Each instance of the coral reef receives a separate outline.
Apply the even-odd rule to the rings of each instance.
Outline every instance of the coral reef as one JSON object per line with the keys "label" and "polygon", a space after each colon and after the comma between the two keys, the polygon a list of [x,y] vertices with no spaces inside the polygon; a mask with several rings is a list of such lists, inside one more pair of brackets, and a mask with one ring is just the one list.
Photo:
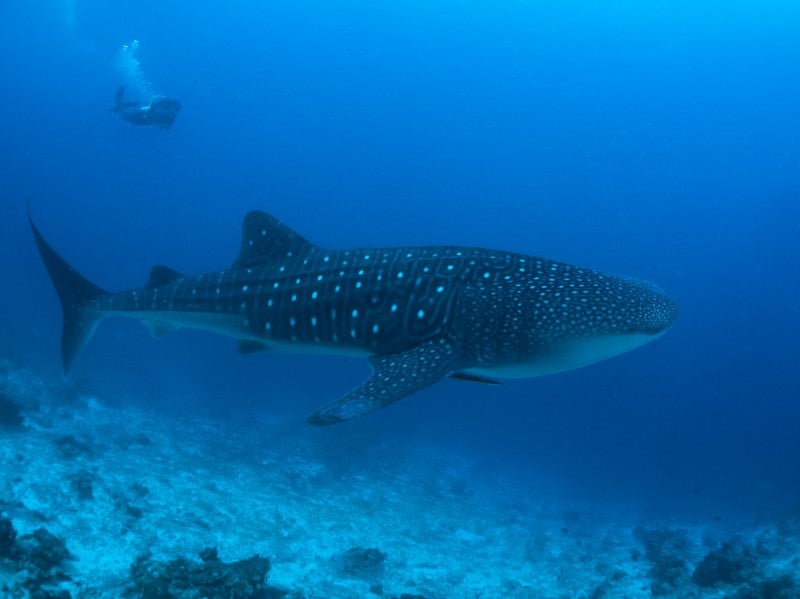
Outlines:
{"label": "coral reef", "polygon": [[650,564],[648,574],[651,580],[651,591],[654,596],[668,595],[674,593],[684,584],[688,574],[688,567],[685,557],[690,544],[689,539],[685,531],[675,530],[661,530],[638,528],[634,532],[634,536],[642,545],[644,549],[644,555]]}
{"label": "coral reef", "polygon": [[11,520],[7,518],[0,518],[0,564],[4,570],[10,570],[15,576],[12,583],[0,588],[3,597],[30,597],[34,599],[69,599],[69,592],[55,587],[60,583],[72,580],[63,567],[63,562],[73,559],[64,541],[43,528],[36,529],[33,533],[18,536]]}
{"label": "coral reef", "polygon": [[66,460],[73,460],[85,456],[90,457],[94,455],[94,450],[89,442],[79,439],[71,434],[58,436],[53,442],[61,459]]}
{"label": "coral reef", "polygon": [[790,574],[785,574],[778,577],[758,582],[752,582],[747,584],[725,599],[796,599],[800,594],[800,588]]}
{"label": "coral reef", "polygon": [[386,554],[375,548],[371,548],[353,547],[344,552],[339,558],[339,571],[345,575],[360,578],[370,578],[381,574],[383,570]]}
{"label": "coral reef", "polygon": [[10,519],[6,518],[0,518],[0,557],[11,557],[13,554],[17,533]]}
{"label": "coral reef", "polygon": [[76,496],[79,501],[89,501],[94,498],[93,485],[96,476],[86,470],[81,470],[70,477],[70,485]]}
{"label": "coral reef", "polygon": [[17,539],[15,553],[18,561],[30,565],[41,571],[48,571],[58,566],[64,561],[71,557],[64,540],[57,537],[44,528],[39,528],[32,533],[21,536]]}
{"label": "coral reef", "polygon": [[175,417],[132,406],[110,406],[76,388],[45,384],[25,371],[4,369],[0,358],[0,390],[22,416],[23,425],[0,436],[0,599],[95,599],[116,598],[167,599],[295,597],[417,599],[444,597],[562,598],[675,597],[690,599],[797,599],[800,595],[800,528],[796,507],[788,517],[756,523],[649,519],[638,529],[639,514],[595,512],[591,505],[532,498],[526,487],[517,488],[501,475],[490,474],[455,453],[433,446],[418,447],[399,441],[304,437],[292,422],[280,419],[216,421],[189,413]]}
{"label": "coral reef", "polygon": [[22,407],[20,404],[10,398],[4,390],[0,389],[0,426],[8,428],[17,428],[21,427],[23,423],[23,419],[21,411]]}
{"label": "coral reef", "polygon": [[150,555],[141,555],[131,567],[132,586],[128,589],[127,596],[145,599],[166,599],[188,597],[203,597],[209,599],[269,599],[287,596],[286,592],[268,585],[266,581],[271,565],[269,559],[256,555],[250,558],[229,563],[222,562],[218,557],[216,548],[206,548],[200,554],[201,562],[180,558],[164,562],[155,561]]}
{"label": "coral reef", "polygon": [[706,588],[722,584],[736,584],[745,582],[752,579],[756,572],[757,564],[757,559],[753,550],[739,539],[733,539],[724,543],[718,548],[708,553],[697,566],[692,575],[692,580],[696,585]]}

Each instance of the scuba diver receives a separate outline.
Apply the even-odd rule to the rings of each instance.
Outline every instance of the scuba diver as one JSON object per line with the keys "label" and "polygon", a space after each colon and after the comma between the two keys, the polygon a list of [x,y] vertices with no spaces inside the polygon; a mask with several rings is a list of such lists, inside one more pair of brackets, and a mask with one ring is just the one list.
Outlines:
{"label": "scuba diver", "polygon": [[136,101],[123,101],[125,86],[120,86],[115,95],[115,105],[111,108],[111,112],[118,112],[123,120],[138,125],[150,125],[160,127],[164,129],[170,129],[174,122],[181,107],[181,102],[161,95],[154,95],[148,103],[143,105]]}

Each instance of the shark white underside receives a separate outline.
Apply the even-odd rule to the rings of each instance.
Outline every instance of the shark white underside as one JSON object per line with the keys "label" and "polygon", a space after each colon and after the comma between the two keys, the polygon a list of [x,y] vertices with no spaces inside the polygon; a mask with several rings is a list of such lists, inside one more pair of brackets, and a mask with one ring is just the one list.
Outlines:
{"label": "shark white underside", "polygon": [[[571,370],[587,366],[633,350],[657,338],[662,335],[629,334],[624,336],[608,336],[590,339],[563,340],[528,362],[483,368],[464,368],[463,371],[481,376],[513,379],[520,378],[532,378]],[[373,354],[363,349],[345,348],[320,342],[309,343],[293,342],[264,342],[263,338],[253,335],[238,316],[204,313],[159,312],[156,319],[152,312],[110,312],[103,316],[115,315],[141,320],[157,338],[170,331],[185,328],[199,329],[227,336],[242,341],[263,344],[263,350],[291,354],[317,354],[343,356],[367,357]]]}

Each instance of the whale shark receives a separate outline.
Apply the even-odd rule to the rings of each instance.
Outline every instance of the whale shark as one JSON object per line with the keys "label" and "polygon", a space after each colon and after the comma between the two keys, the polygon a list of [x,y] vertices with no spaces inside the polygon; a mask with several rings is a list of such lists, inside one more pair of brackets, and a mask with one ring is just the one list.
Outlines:
{"label": "whale shark", "polygon": [[189,277],[167,266],[154,266],[144,287],[110,294],[77,272],[46,241],[27,212],[38,250],[60,299],[63,315],[61,350],[65,377],[101,320],[114,314],[142,320],[156,336],[181,327],[194,327],[237,338],[241,352],[264,350],[359,355],[368,357],[373,373],[352,391],[313,412],[306,420],[313,425],[329,425],[362,416],[449,377],[494,384],[498,378],[534,377],[583,367],[625,352],[658,338],[671,327],[679,313],[678,305],[653,283],[508,251],[456,246],[332,249],[313,244],[272,215],[252,210],[244,217],[239,255],[229,268]]}

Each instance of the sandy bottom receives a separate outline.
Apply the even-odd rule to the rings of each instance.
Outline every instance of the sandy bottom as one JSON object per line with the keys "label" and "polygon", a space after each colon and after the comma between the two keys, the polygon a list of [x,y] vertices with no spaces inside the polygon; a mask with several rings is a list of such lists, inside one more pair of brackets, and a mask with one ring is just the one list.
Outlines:
{"label": "sandy bottom", "polygon": [[[147,551],[155,559],[196,558],[202,549],[214,546],[225,563],[259,554],[271,558],[270,584],[298,597],[331,598],[371,597],[558,598],[677,597],[800,598],[800,524],[758,524],[734,531],[713,523],[706,525],[643,521],[639,518],[538,497],[502,473],[478,472],[466,457],[434,447],[410,447],[399,442],[336,441],[280,420],[214,422],[198,417],[169,417],[140,409],[106,407],[102,397],[55,389],[5,363],[0,370],[0,401],[21,405],[20,423],[9,417],[0,426],[0,513],[12,522],[19,538],[42,527],[63,540],[72,556],[57,567],[69,580],[51,580],[41,588],[61,589],[73,597],[141,596],[132,587],[131,563]],[[25,597],[35,585],[23,583],[32,573],[11,559],[0,557],[0,595]]]}

